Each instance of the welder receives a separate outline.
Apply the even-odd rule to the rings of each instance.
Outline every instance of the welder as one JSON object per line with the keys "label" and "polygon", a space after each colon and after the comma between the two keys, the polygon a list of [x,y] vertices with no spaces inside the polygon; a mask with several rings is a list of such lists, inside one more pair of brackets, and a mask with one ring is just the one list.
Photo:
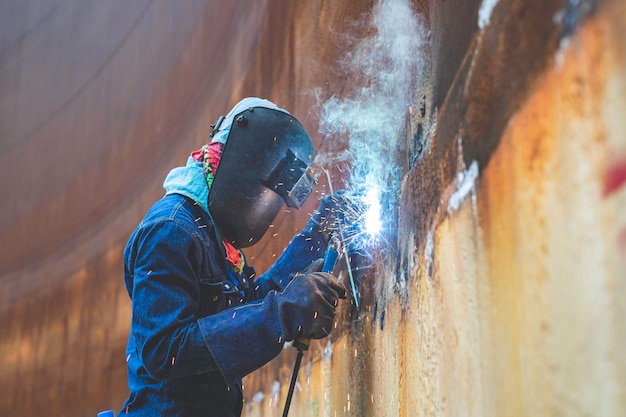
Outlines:
{"label": "welder", "polygon": [[126,355],[130,394],[118,415],[145,416],[240,416],[243,402],[241,379],[270,361],[280,353],[284,344],[297,338],[324,338],[330,333],[339,299],[346,297],[346,289],[331,273],[315,272],[326,249],[336,207],[333,198],[324,198],[303,230],[295,235],[283,253],[265,273],[257,277],[254,270],[247,262],[242,250],[258,242],[284,206],[299,208],[310,195],[314,182],[307,172],[313,157],[313,146],[310,137],[296,118],[270,101],[258,98],[246,98],[213,125],[212,141],[190,155],[185,166],[171,170],[164,182],[165,196],[155,203],[132,234],[124,251],[124,271],[126,288],[132,300],[132,320]]}

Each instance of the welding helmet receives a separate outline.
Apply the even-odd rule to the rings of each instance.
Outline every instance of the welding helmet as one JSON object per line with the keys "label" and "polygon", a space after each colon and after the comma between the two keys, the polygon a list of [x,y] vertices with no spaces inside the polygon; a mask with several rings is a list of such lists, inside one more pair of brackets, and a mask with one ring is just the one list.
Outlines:
{"label": "welding helmet", "polygon": [[212,134],[215,140],[224,144],[222,153],[208,197],[208,208],[223,238],[239,248],[249,247],[258,242],[274,220],[285,203],[292,208],[300,208],[312,192],[314,180],[306,174],[313,157],[313,144],[308,134],[298,120],[269,101],[255,98],[249,98],[241,101],[225,118],[221,117],[215,125]]}

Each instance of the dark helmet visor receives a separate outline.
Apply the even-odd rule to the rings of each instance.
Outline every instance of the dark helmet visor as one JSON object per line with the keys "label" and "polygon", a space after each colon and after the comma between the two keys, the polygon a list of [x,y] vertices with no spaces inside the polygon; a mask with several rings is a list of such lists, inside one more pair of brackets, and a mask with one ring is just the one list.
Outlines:
{"label": "dark helmet visor", "polygon": [[286,154],[280,161],[277,166],[268,179],[263,182],[263,184],[280,195],[289,207],[299,209],[305,202],[314,189],[315,180],[306,173],[308,166],[305,162],[297,158],[291,149],[287,149]]}

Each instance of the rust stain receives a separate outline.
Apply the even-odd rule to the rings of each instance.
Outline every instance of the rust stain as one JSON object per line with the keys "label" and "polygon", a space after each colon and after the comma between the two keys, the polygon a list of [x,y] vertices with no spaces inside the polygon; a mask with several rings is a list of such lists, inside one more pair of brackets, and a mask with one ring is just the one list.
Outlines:
{"label": "rust stain", "polygon": [[[566,2],[560,0],[499,2],[489,26],[479,33],[472,19],[481,1],[447,0],[415,0],[412,6],[423,12],[431,33],[429,68],[410,113],[413,145],[408,151],[406,179],[397,231],[401,257],[415,256],[415,265],[405,262],[406,289],[380,304],[369,304],[357,315],[350,305],[342,310],[331,338],[333,354],[324,360],[327,340],[311,345],[292,413],[306,415],[510,415],[618,415],[625,407],[626,365],[618,350],[625,344],[623,264],[626,253],[626,222],[623,209],[626,159],[611,159],[624,149],[623,123],[609,105],[625,108],[623,90],[613,91],[612,79],[624,79],[626,6],[622,0],[603,0],[595,14],[580,13],[575,4],[592,4],[596,1],[570,2],[558,28],[553,16]],[[50,144],[50,134],[67,149],[87,138],[111,145],[69,183],[48,189],[42,180],[34,188],[15,183],[21,201],[6,212],[2,230],[13,244],[1,256],[0,302],[1,344],[0,414],[79,416],[121,404],[126,394],[124,349],[131,312],[120,274],[122,244],[147,206],[160,195],[162,174],[206,138],[206,127],[226,105],[244,95],[265,95],[293,110],[312,132],[316,131],[315,99],[300,92],[323,84],[327,94],[341,93],[353,86],[355,76],[334,73],[335,59],[348,51],[331,34],[352,29],[354,38],[365,35],[352,21],[371,9],[373,2],[294,2],[270,0],[248,14],[226,2],[222,15],[206,1],[188,42],[168,60],[169,73],[143,76],[162,82],[149,95],[138,97],[138,112],[112,122],[95,100],[122,90],[132,96],[127,79],[100,78],[79,102],[89,102],[86,119],[63,117],[32,139]],[[280,358],[245,380],[248,416],[278,415],[294,361],[295,349],[286,349]],[[480,164],[476,209],[466,201],[453,215],[444,210],[456,189],[455,174],[475,159]],[[264,270],[299,226],[292,216],[281,215],[275,225],[280,234],[249,251],[258,270]],[[258,39],[239,43],[229,61],[215,60],[211,53],[228,56],[227,42],[207,53],[205,39],[214,39],[220,25],[260,29]],[[379,268],[364,278],[364,300],[375,300],[382,284],[394,284],[396,271]],[[167,27],[158,18],[145,23],[145,37],[167,38]],[[126,71],[142,68],[134,57],[114,61]],[[13,151],[2,154],[11,168],[21,166]],[[37,179],[53,178],[33,159]],[[116,130],[114,142],[106,142],[113,133],[104,129],[111,121]],[[561,34],[572,36],[560,51]],[[228,25],[240,18],[251,24]],[[136,165],[137,155],[150,156]],[[302,221],[313,206],[298,215]],[[139,33],[132,41],[145,44]],[[429,235],[432,254],[425,251]]]}

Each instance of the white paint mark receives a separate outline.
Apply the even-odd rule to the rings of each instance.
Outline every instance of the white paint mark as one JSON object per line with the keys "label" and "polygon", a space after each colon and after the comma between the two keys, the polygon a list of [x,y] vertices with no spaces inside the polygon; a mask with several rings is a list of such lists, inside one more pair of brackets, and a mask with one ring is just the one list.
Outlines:
{"label": "white paint mark", "polygon": [[281,386],[280,382],[277,380],[273,382],[271,393],[272,398],[273,397],[278,397],[279,393],[280,395]]}
{"label": "white paint mark", "polygon": [[429,232],[427,236],[426,243],[424,251],[424,256],[426,264],[426,274],[429,275],[430,273],[430,269],[432,265],[433,261],[434,244],[433,237],[433,233]]}
{"label": "white paint mark", "polygon": [[493,10],[497,4],[499,0],[483,0],[479,10],[478,17],[478,25],[481,30],[485,28],[490,22],[490,18]]}
{"label": "white paint mark", "polygon": [[259,403],[263,401],[265,395],[264,394],[262,391],[258,391],[252,398],[252,402],[257,403]]}
{"label": "white paint mark", "polygon": [[570,45],[570,39],[569,37],[565,37],[560,40],[559,47],[555,54],[555,63],[558,70],[561,70],[563,65],[564,57]]}
{"label": "white paint mark", "polygon": [[[560,40],[559,48],[555,54],[555,62],[558,70],[562,68],[563,61],[564,59],[564,55],[569,45],[569,37],[565,37]],[[565,10],[561,9],[553,16],[553,23],[558,27],[562,27],[565,14]]]}
{"label": "white paint mark", "polygon": [[466,171],[461,171],[457,173],[457,188],[450,198],[448,204],[448,215],[457,210],[465,199],[475,187],[475,182],[478,177],[479,173],[478,163],[474,160]]}
{"label": "white paint mark", "polygon": [[307,383],[307,385],[310,381],[310,379],[312,372],[312,362],[310,361],[306,363],[305,370],[305,375]]}
{"label": "white paint mark", "polygon": [[324,349],[322,353],[322,362],[327,363],[331,361],[333,354],[333,347],[330,341],[329,341]]}

